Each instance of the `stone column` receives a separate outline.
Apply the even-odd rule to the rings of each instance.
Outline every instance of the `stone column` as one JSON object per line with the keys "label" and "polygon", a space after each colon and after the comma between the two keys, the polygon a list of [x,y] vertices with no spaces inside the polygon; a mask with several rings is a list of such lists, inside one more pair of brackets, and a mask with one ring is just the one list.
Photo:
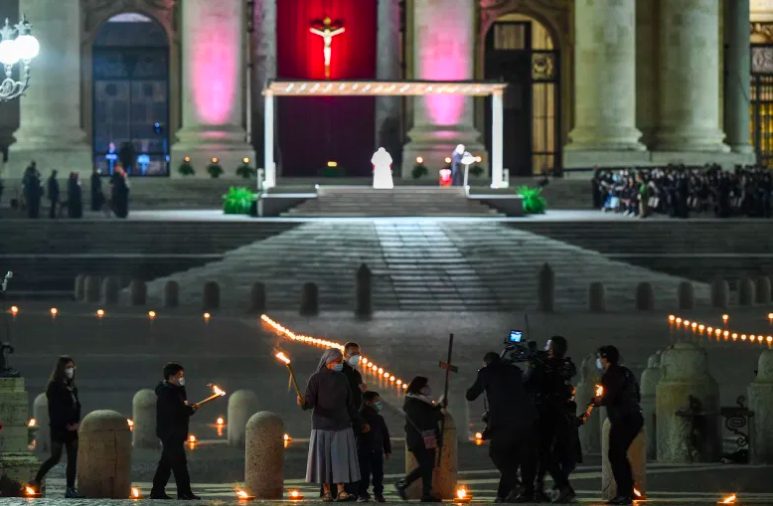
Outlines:
{"label": "stone column", "polygon": [[[409,14],[413,20],[414,77],[418,80],[441,81],[464,81],[474,79],[474,63],[476,28],[476,0],[422,0],[412,2],[413,10]],[[415,159],[420,156],[424,158],[424,163],[430,170],[429,179],[437,179],[439,170],[445,165],[444,159],[449,156],[458,144],[464,144],[468,152],[483,158],[483,167],[488,168],[488,157],[480,140],[480,133],[474,128],[474,107],[473,98],[450,94],[414,97],[413,127],[408,134],[410,141],[404,148],[402,170],[403,177],[410,178]]]}
{"label": "stone column", "polygon": [[[397,81],[401,79],[400,56],[400,6],[398,0],[378,0],[377,62],[376,71],[376,79]],[[384,147],[392,156],[396,160],[395,165],[400,167],[401,151],[401,110],[402,98],[394,96],[378,96],[376,100],[376,141],[377,147]]]}
{"label": "stone column", "polygon": [[125,416],[112,410],[98,410],[90,413],[82,419],[79,431],[79,442],[77,478],[79,490],[87,497],[94,499],[127,499],[130,493],[131,483],[131,469],[132,437]]}
{"label": "stone column", "polygon": [[764,350],[759,359],[757,376],[753,382],[749,385],[747,393],[749,401],[749,409],[755,414],[750,420],[750,437],[751,441],[750,448],[751,452],[750,459],[751,464],[773,464],[773,350]]}
{"label": "stone column", "polygon": [[[277,12],[277,0],[256,0],[255,7],[255,34],[256,40],[254,50],[254,64],[252,97],[252,114],[253,144],[260,155],[265,150],[265,134],[264,121],[265,107],[262,92],[266,87],[269,80],[277,77],[277,36],[276,32]],[[256,163],[261,167],[264,157],[260,157]]]}
{"label": "stone column", "polygon": [[177,175],[176,168],[185,157],[190,157],[197,175],[208,177],[205,169],[212,158],[217,158],[227,177],[236,177],[235,170],[245,157],[254,160],[255,154],[247,139],[244,124],[246,27],[245,22],[245,2],[241,0],[186,0],[182,5],[181,25],[182,29],[182,127],[176,134],[178,142],[172,146],[172,174]]}
{"label": "stone column", "polygon": [[33,28],[33,35],[40,41],[40,53],[33,61],[32,77],[30,87],[20,101],[20,128],[15,132],[16,143],[10,147],[9,178],[21,177],[25,168],[33,158],[45,176],[54,168],[62,175],[72,171],[90,175],[93,164],[91,147],[87,144],[85,134],[81,127],[81,46],[80,42],[81,24],[80,2],[51,2],[47,0],[19,0],[19,12],[26,14]]}
{"label": "stone column", "polygon": [[[0,455],[0,475],[20,487],[33,479],[40,464],[37,459],[28,449],[28,397],[25,387],[25,380],[19,377],[0,378],[0,423],[2,427],[0,434],[0,447],[2,451]],[[48,426],[41,429],[48,430]]]}
{"label": "stone column", "polygon": [[658,70],[658,46],[660,42],[658,36],[658,22],[657,11],[660,0],[636,0],[636,125],[642,134],[641,142],[647,146],[651,146],[657,122]]}
{"label": "stone column", "polygon": [[751,162],[753,153],[750,136],[750,111],[751,85],[750,81],[751,65],[749,26],[750,14],[750,0],[733,0],[725,2],[725,35],[726,53],[725,58],[727,75],[724,104],[725,108],[724,119],[725,132],[727,136],[727,144],[731,147],[732,151],[749,156]]}
{"label": "stone column", "polygon": [[574,4],[576,33],[575,48],[575,127],[569,134],[570,142],[566,147],[564,166],[569,168],[642,162],[646,160],[645,148],[639,141],[641,134],[636,128],[636,0],[576,0]]}
{"label": "stone column", "polygon": [[660,3],[660,36],[659,59],[660,63],[659,80],[659,127],[656,136],[656,147],[659,151],[674,152],[728,152],[729,148],[723,142],[725,136],[720,128],[719,69],[720,62],[719,39],[719,0],[681,0],[677,2],[665,1]]}

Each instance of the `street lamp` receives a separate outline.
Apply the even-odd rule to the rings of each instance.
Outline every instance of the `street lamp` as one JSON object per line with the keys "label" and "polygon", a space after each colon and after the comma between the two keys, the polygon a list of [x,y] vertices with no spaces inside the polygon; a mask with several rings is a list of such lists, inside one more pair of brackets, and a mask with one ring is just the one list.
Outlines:
{"label": "street lamp", "polygon": [[[37,39],[31,35],[31,25],[24,16],[17,25],[11,26],[6,17],[5,25],[0,31],[0,63],[5,67],[5,76],[0,85],[0,102],[10,101],[22,95],[29,88],[31,62],[39,53],[40,45]],[[23,62],[20,68],[20,80],[13,80],[12,75],[13,68],[19,61]]]}

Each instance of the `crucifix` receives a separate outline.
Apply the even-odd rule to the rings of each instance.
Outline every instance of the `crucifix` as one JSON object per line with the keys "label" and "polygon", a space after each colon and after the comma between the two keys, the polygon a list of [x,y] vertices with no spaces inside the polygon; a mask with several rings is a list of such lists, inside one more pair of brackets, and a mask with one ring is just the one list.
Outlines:
{"label": "crucifix", "polygon": [[325,77],[325,78],[330,80],[331,74],[331,70],[330,70],[332,54],[332,42],[334,37],[344,33],[346,27],[340,26],[333,26],[331,18],[326,16],[323,21],[322,27],[321,29],[314,26],[310,28],[312,34],[322,37],[324,44]]}
{"label": "crucifix", "polygon": [[[449,338],[448,353],[446,362],[440,361],[439,364],[439,368],[444,369],[446,373],[445,377],[444,394],[442,402],[442,407],[447,408],[448,404],[449,388],[451,373],[458,373],[458,367],[452,365],[452,356],[454,335],[450,333]],[[443,439],[445,427],[445,415],[441,421],[440,436],[438,443],[438,465],[439,467],[442,456]]]}

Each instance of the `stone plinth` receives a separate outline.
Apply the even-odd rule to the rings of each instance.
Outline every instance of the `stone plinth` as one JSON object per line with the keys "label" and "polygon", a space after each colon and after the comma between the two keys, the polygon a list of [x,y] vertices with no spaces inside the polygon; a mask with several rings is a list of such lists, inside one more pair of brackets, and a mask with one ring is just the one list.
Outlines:
{"label": "stone plinth", "polygon": [[284,444],[284,428],[282,420],[278,415],[268,412],[261,412],[252,416],[247,423],[246,430],[245,467],[245,488],[258,499],[270,500],[283,499]]}
{"label": "stone plinth", "polygon": [[640,384],[641,404],[644,421],[644,426],[647,436],[647,451],[646,455],[648,459],[653,460],[657,458],[656,400],[657,386],[661,378],[661,350],[649,357],[647,367],[642,374]]}
{"label": "stone plinth", "polygon": [[[656,403],[657,461],[663,463],[717,462],[721,452],[721,435],[719,425],[719,389],[717,383],[709,373],[706,350],[692,343],[680,342],[666,349],[661,356],[661,378],[656,391]],[[695,405],[698,416],[694,420],[704,434],[695,444],[693,420],[686,416],[681,416],[678,412],[690,409],[691,402]]]}
{"label": "stone plinth", "polygon": [[35,419],[38,429],[35,434],[35,453],[41,457],[49,455],[51,450],[50,423],[48,408],[48,402],[46,394],[42,393],[36,397],[33,403],[33,418]]}
{"label": "stone plinth", "polygon": [[[588,355],[582,361],[580,369],[580,380],[576,386],[575,399],[578,409],[578,414],[585,411],[595,395],[595,389],[600,380],[599,372],[595,366],[595,355]],[[583,455],[598,454],[601,450],[600,432],[599,428],[601,423],[600,420],[602,410],[594,408],[587,422],[579,428],[579,436]]]}
{"label": "stone plinth", "polygon": [[129,497],[131,485],[130,477],[131,469],[132,435],[124,415],[117,412],[108,410],[98,410],[90,413],[82,420],[79,432],[78,488],[81,493],[92,499],[125,499]]}
{"label": "stone plinth", "polygon": [[[630,446],[627,454],[631,467],[634,480],[634,488],[646,496],[646,463],[647,459],[646,452],[647,440],[646,431],[643,427]],[[610,421],[606,420],[602,427],[602,499],[607,500],[611,499],[617,495],[617,485],[613,475],[611,465],[608,457],[609,445],[609,440],[611,425]]]}
{"label": "stone plinth", "polygon": [[27,483],[33,479],[39,466],[38,459],[28,450],[28,397],[25,387],[25,382],[23,378],[0,378],[0,423],[3,427],[0,431],[0,447],[2,451],[0,455],[0,476],[4,477],[20,486]]}
{"label": "stone plinth", "polygon": [[773,464],[773,350],[764,350],[759,359],[757,377],[749,386],[747,392],[749,404],[749,408],[754,414],[750,421],[751,427],[750,433],[751,441],[750,459],[752,464]]}
{"label": "stone plinth", "polygon": [[134,423],[132,433],[133,446],[136,448],[151,449],[155,449],[159,448],[159,440],[156,435],[156,405],[157,397],[155,392],[150,389],[142,389],[135,394],[133,401],[132,419]]}
{"label": "stone plinth", "polygon": [[[445,423],[443,435],[443,446],[440,459],[440,464],[435,467],[433,474],[432,496],[443,499],[453,499],[456,495],[458,467],[458,448],[457,431],[455,422],[450,413],[444,410],[445,418]],[[406,491],[409,499],[417,499],[421,498],[422,480],[418,479]],[[406,475],[418,467],[415,458],[406,448]]]}
{"label": "stone plinth", "polygon": [[258,398],[256,394],[249,390],[238,390],[229,396],[227,412],[227,439],[230,446],[237,448],[245,448],[245,432],[247,424],[251,417],[258,412]]}

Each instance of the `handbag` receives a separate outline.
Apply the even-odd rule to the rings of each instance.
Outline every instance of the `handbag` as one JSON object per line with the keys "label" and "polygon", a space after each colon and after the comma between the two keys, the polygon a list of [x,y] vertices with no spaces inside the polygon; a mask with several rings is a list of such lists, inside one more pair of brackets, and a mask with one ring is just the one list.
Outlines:
{"label": "handbag", "polygon": [[438,443],[437,434],[435,430],[421,430],[411,419],[406,413],[404,413],[408,421],[413,427],[421,435],[424,444],[424,448],[428,450],[436,449],[438,447]]}

